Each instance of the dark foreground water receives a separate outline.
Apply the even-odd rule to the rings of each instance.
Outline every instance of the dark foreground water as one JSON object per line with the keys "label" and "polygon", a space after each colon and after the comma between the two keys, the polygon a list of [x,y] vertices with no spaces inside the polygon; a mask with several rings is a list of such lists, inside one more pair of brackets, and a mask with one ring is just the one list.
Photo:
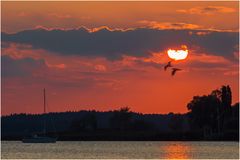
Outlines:
{"label": "dark foreground water", "polygon": [[59,159],[84,158],[88,159],[92,158],[119,159],[130,158],[137,159],[139,158],[146,159],[150,158],[159,159],[173,158],[190,159],[239,159],[239,142],[172,142],[162,142],[146,141],[142,142],[130,141],[122,141],[124,142],[116,141],[90,141],[62,142],[58,142],[54,144],[25,144],[19,141],[1,141],[1,158],[8,158],[12,159],[16,158],[18,159],[22,158],[27,159],[39,158],[44,159],[52,159],[50,158]]}

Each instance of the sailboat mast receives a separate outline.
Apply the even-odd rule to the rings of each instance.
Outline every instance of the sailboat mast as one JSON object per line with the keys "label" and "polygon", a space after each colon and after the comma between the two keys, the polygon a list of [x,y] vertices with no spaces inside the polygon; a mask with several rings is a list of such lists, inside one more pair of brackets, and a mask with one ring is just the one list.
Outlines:
{"label": "sailboat mast", "polygon": [[46,112],[46,98],[45,87],[43,93],[44,91],[44,96],[43,94],[44,98],[44,115]]}
{"label": "sailboat mast", "polygon": [[43,91],[44,93],[43,92],[44,96],[43,94],[44,102],[44,130],[43,131],[45,136],[46,132],[46,114],[45,116],[46,112],[46,95],[45,91],[46,93],[45,89],[45,87]]}

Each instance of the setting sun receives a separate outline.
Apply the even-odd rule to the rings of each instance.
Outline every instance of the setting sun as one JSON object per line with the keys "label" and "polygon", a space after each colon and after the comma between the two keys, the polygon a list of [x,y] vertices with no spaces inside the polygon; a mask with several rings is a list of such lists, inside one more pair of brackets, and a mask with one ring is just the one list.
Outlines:
{"label": "setting sun", "polygon": [[169,49],[167,52],[169,57],[172,59],[177,60],[182,60],[186,58],[188,54],[188,50],[175,50]]}

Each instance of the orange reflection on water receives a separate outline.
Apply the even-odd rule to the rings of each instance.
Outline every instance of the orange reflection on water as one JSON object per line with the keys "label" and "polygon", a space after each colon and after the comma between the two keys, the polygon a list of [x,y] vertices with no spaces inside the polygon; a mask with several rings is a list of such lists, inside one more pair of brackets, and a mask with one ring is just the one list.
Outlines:
{"label": "orange reflection on water", "polygon": [[162,149],[164,150],[165,154],[164,160],[165,159],[187,159],[191,158],[189,154],[191,149],[191,147],[183,143],[177,142],[169,142],[171,143],[167,143],[167,145],[165,145]]}

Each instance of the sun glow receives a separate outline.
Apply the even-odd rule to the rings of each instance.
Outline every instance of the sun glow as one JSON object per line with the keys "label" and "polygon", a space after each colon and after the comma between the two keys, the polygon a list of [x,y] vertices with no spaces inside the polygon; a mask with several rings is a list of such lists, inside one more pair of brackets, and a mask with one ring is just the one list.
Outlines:
{"label": "sun glow", "polygon": [[168,55],[171,59],[177,60],[181,60],[186,59],[186,58],[188,55],[188,49],[187,51],[186,47],[181,47],[186,49],[182,50],[176,50],[170,49],[167,51]]}

